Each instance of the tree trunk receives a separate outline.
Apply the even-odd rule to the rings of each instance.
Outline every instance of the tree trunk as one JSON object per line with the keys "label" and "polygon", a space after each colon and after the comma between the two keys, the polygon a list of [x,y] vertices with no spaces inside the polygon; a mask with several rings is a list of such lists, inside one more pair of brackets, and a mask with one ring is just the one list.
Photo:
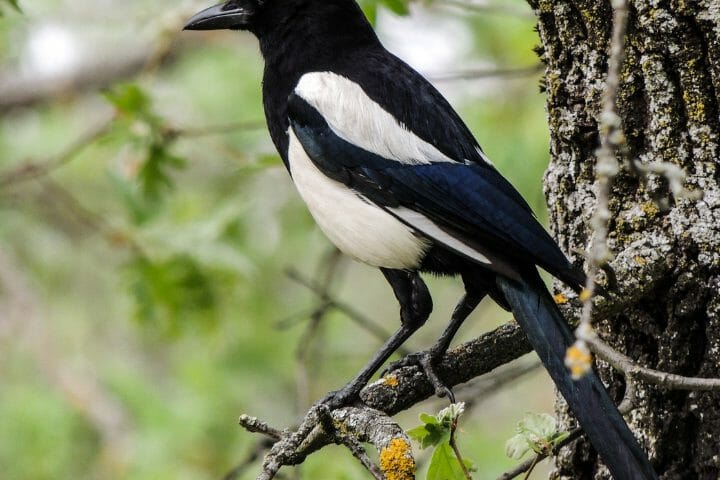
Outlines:
{"label": "tree trunk", "polygon": [[[595,321],[597,331],[606,341],[644,366],[688,376],[720,377],[720,134],[720,2],[716,0],[631,0],[626,52],[618,103],[631,157],[645,163],[660,161],[675,164],[687,173],[687,187],[704,192],[703,200],[673,199],[665,178],[653,175],[645,182],[625,168],[612,187],[609,246],[615,257],[610,263],[617,277],[617,289],[622,310]],[[545,178],[552,226],[562,248],[581,263],[592,237],[591,217],[595,206],[595,151],[599,143],[598,123],[612,28],[612,9],[608,0],[529,0],[538,15],[542,57],[548,66],[544,82],[551,135],[552,162]],[[720,473],[720,397],[717,393],[670,391],[640,383],[633,412],[626,418],[663,479],[717,479]],[[577,442],[559,455],[553,478],[582,479],[610,477],[587,442]],[[620,400],[624,394],[624,378],[600,364],[600,373]],[[563,419],[572,421],[563,410]]]}

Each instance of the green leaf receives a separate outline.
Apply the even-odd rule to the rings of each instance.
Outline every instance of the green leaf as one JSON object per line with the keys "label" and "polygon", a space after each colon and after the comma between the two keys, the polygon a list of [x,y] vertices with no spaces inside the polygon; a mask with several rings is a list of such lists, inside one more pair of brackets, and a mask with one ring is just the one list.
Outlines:
{"label": "green leaf", "polygon": [[455,455],[449,444],[442,444],[437,447],[432,456],[427,474],[427,480],[465,480],[466,478],[459,461]]}
{"label": "green leaf", "polygon": [[556,419],[551,415],[544,413],[539,414],[533,413],[527,413],[519,425],[520,432],[528,432],[540,438],[548,438],[556,433],[557,429]]}
{"label": "green leaf", "polygon": [[517,434],[506,441],[505,450],[506,456],[513,459],[518,460],[522,458],[527,452],[531,450],[530,446],[527,439],[523,434]]}
{"label": "green leaf", "polygon": [[138,177],[143,195],[147,199],[153,201],[159,200],[164,191],[173,188],[173,183],[171,177],[172,170],[178,170],[184,168],[186,164],[184,159],[170,153],[165,145],[161,144],[154,144],[149,148],[147,156],[138,173]]}
{"label": "green leaf", "polygon": [[420,421],[421,421],[426,424],[440,425],[438,424],[440,424],[439,420],[435,416],[425,413],[421,413],[419,416]]}
{"label": "green leaf", "polygon": [[115,86],[104,93],[105,98],[124,115],[147,117],[150,113],[151,101],[149,95],[140,87],[136,84],[132,83],[122,83]]}
{"label": "green leaf", "polygon": [[506,442],[506,455],[516,459],[520,458],[530,450],[540,454],[550,454],[553,448],[565,439],[569,434],[568,432],[558,431],[556,419],[552,416],[547,414],[526,413],[522,421],[518,422],[516,430],[518,433]]}

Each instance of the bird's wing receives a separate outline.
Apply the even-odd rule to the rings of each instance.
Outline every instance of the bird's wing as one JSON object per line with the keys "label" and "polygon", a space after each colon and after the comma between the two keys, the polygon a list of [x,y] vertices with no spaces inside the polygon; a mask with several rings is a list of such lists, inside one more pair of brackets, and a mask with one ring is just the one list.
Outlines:
{"label": "bird's wing", "polygon": [[352,98],[347,106],[341,105],[350,98],[346,90],[341,96],[324,84],[323,89],[314,92],[301,88],[289,98],[288,110],[291,129],[315,165],[326,175],[347,186],[416,230],[455,251],[506,275],[514,275],[513,267],[535,263],[562,279],[569,267],[568,262],[553,240],[537,221],[518,193],[494,168],[470,162],[457,161],[441,153],[406,129],[374,103]]}

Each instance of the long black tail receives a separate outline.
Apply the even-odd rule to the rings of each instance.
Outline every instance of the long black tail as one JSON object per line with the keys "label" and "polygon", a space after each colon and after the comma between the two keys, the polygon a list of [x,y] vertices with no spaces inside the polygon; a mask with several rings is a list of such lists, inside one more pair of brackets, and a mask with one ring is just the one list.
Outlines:
{"label": "long black tail", "polygon": [[569,327],[565,322],[538,274],[534,272],[533,278],[521,281],[498,277],[497,283],[511,307],[515,317],[584,431],[616,480],[652,480],[658,478],[645,453],[641,448],[598,377],[592,372],[579,380],[573,380],[564,364],[566,350],[574,340]]}

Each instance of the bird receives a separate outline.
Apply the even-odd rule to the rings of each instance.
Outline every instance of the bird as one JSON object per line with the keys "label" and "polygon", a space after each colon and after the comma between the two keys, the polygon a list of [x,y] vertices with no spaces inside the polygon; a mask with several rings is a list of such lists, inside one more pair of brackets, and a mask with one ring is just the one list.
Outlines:
{"label": "bird", "polygon": [[256,35],[265,64],[262,85],[263,103],[269,134],[300,195],[320,229],[345,255],[381,270],[400,305],[400,327],[351,382],[323,400],[335,408],[357,399],[360,391],[398,347],[425,323],[433,308],[432,297],[420,274],[461,277],[465,291],[438,342],[417,358],[440,394],[444,388],[432,367],[449,346],[455,332],[486,295],[505,309],[511,311],[595,449],[616,479],[657,479],[656,472],[595,372],[574,380],[564,365],[565,353],[575,339],[539,274],[538,267],[580,292],[586,275],[573,266],[515,188],[496,169],[457,112],[429,81],[384,47],[355,0],[231,0],[200,11],[186,22],[185,30],[242,30]]}

